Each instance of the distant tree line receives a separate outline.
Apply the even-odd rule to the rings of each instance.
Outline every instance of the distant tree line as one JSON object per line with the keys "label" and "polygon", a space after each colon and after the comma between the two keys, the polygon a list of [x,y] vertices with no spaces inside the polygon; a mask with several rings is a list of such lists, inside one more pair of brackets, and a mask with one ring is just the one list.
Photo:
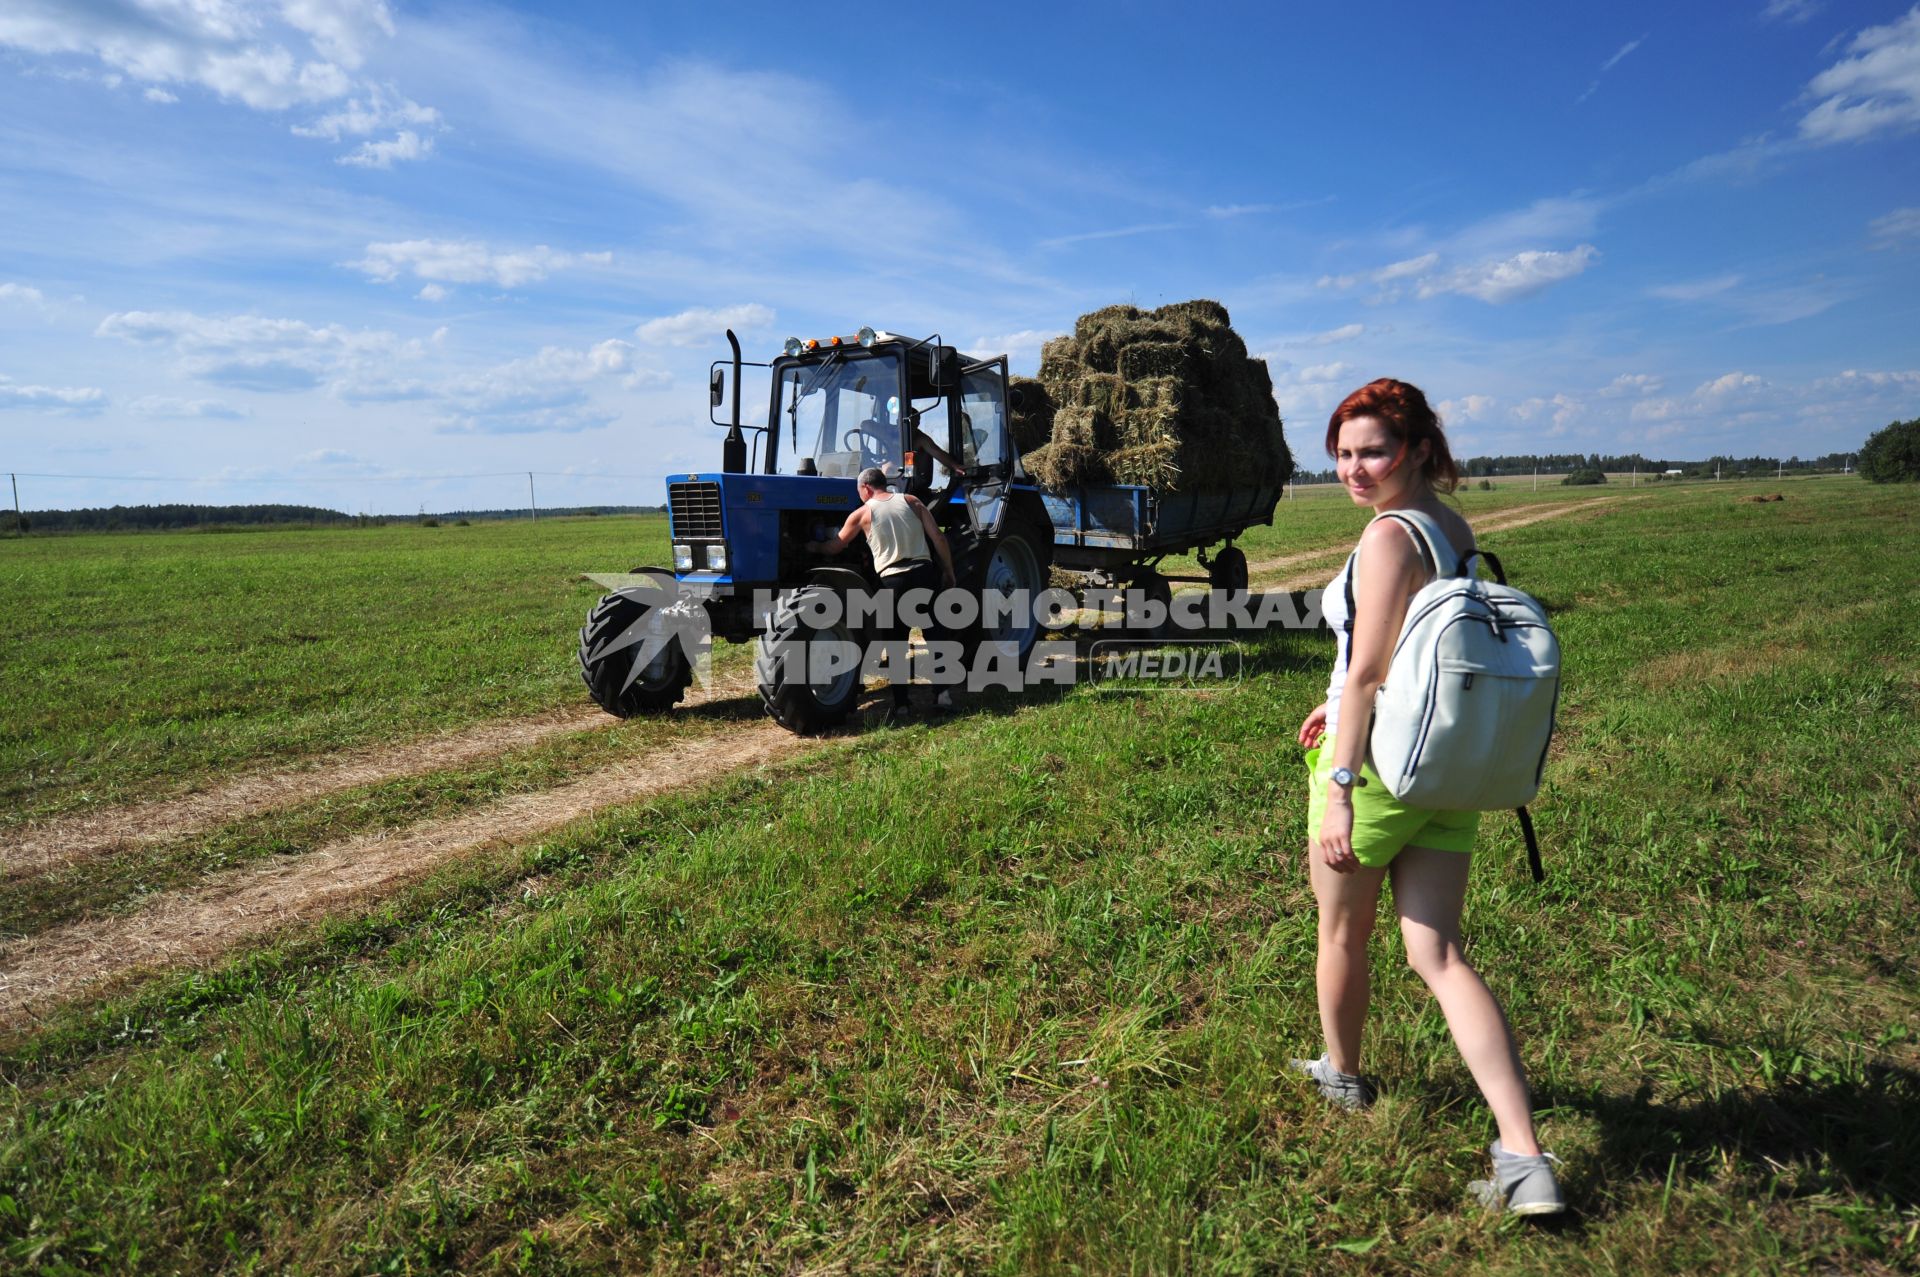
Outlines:
{"label": "distant tree line", "polygon": [[[45,532],[145,530],[280,524],[337,524],[353,521],[353,516],[334,510],[312,506],[273,504],[225,505],[161,504],[66,510],[37,510],[24,513],[28,530]],[[11,521],[5,517],[0,517],[0,526]]]}
{"label": "distant tree line", "polygon": [[[1625,454],[1527,454],[1469,458],[1460,462],[1463,478],[1472,479],[1522,475],[1563,476],[1579,473],[1637,473],[1658,476],[1675,469],[1687,478],[1738,477],[1747,474],[1776,474],[1782,467],[1802,473],[1841,470],[1848,467],[1858,453],[1830,453],[1806,461],[1796,455],[1784,459],[1768,456],[1736,457],[1718,454],[1703,461],[1649,458],[1636,452]],[[1301,471],[1295,476],[1298,482],[1337,482],[1337,471],[1329,468],[1317,471]]]}
{"label": "distant tree line", "polygon": [[1863,475],[1874,483],[1920,481],[1920,419],[1890,424],[1870,437],[1861,449],[1859,467]]}
{"label": "distant tree line", "polygon": [[[528,519],[527,508],[440,512],[432,516],[354,515],[324,507],[278,504],[204,505],[174,503],[61,510],[33,510],[22,513],[20,531],[49,533],[66,532],[147,531],[287,525],[316,526],[383,526],[392,522],[434,522]],[[540,509],[540,517],[570,517],[665,512],[666,506],[599,505]],[[12,510],[0,514],[0,536],[16,529]]]}

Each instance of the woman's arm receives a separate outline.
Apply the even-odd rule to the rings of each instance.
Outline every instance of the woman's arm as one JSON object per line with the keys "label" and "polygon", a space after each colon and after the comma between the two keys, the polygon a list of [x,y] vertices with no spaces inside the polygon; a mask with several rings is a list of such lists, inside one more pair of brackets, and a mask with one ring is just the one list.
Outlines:
{"label": "woman's arm", "polygon": [[[1408,533],[1396,520],[1377,519],[1361,537],[1354,584],[1355,611],[1347,673],[1341,698],[1342,712],[1334,746],[1332,767],[1360,773],[1366,759],[1374,698],[1385,678],[1409,600],[1428,576],[1424,559]],[[1351,849],[1352,806],[1350,788],[1329,780],[1327,809],[1320,833],[1321,852],[1329,866],[1344,873],[1358,866]]]}

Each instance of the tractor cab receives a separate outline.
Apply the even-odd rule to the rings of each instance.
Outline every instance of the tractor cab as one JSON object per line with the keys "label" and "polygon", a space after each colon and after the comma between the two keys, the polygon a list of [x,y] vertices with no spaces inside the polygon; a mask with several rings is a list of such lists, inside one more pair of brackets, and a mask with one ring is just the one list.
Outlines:
{"label": "tractor cab", "polygon": [[895,489],[914,493],[935,507],[940,524],[970,540],[991,538],[999,532],[1008,484],[1022,479],[1008,426],[1006,359],[970,360],[935,337],[923,341],[864,327],[854,338],[788,339],[783,354],[771,365],[773,388],[764,448],[753,449],[766,474],[852,479],[869,466],[885,470]]}

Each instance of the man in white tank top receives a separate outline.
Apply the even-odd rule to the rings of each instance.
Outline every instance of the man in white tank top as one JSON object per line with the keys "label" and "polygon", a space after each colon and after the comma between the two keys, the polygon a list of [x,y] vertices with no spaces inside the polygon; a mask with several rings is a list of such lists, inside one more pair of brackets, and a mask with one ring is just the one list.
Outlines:
{"label": "man in white tank top", "polygon": [[[876,466],[861,471],[855,488],[862,504],[849,515],[836,537],[810,543],[809,549],[832,556],[841,552],[864,532],[883,588],[891,593],[894,624],[878,637],[885,641],[906,640],[910,629],[899,616],[901,595],[912,589],[952,588],[956,581],[949,543],[926,506],[913,494],[889,492],[885,472]],[[897,724],[909,714],[908,677],[896,677],[891,684],[894,705],[886,721]],[[951,695],[942,687],[934,700],[939,709],[951,708]]]}

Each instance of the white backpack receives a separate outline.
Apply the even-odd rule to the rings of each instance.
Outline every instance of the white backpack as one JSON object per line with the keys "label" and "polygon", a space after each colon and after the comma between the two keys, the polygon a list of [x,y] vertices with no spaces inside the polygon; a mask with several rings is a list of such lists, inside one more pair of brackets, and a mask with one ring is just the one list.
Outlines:
{"label": "white backpack", "polygon": [[[1560,648],[1539,602],[1508,585],[1498,558],[1480,551],[1463,562],[1432,516],[1416,511],[1394,511],[1380,516],[1398,520],[1415,533],[1435,577],[1411,599],[1384,683],[1376,695],[1368,758],[1390,792],[1408,805],[1440,810],[1518,809],[1536,879],[1542,877],[1532,827],[1523,806],[1537,794],[1555,718],[1560,672]],[[1472,576],[1473,557],[1484,559],[1497,575],[1494,583]],[[1355,550],[1347,572],[1348,614],[1352,618]]]}

